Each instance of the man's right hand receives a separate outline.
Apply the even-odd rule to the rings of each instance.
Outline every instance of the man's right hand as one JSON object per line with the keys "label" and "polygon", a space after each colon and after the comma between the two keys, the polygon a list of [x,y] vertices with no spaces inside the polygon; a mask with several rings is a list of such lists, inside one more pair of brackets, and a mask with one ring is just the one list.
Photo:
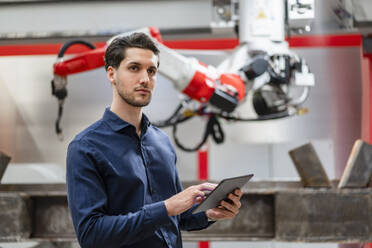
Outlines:
{"label": "man's right hand", "polygon": [[204,199],[205,195],[206,194],[202,191],[212,191],[217,185],[218,184],[206,183],[202,183],[204,184],[195,185],[191,186],[179,193],[164,201],[165,205],[166,208],[169,216],[175,216],[180,214],[186,211],[192,207],[195,203],[199,203]]}

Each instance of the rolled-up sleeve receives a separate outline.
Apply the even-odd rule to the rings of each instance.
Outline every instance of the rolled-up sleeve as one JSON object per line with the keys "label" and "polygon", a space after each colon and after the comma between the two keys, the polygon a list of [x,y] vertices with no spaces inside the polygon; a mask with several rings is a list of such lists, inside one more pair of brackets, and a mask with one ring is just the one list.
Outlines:
{"label": "rolled-up sleeve", "polygon": [[114,247],[132,244],[146,238],[154,233],[156,229],[170,221],[163,201],[153,203],[145,205],[136,212],[113,216],[105,214],[107,209],[107,195],[105,185],[97,167],[99,157],[90,144],[82,140],[75,140],[69,146],[67,156],[67,171],[66,178],[67,184],[68,202],[76,234],[79,242],[82,248],[99,247]]}

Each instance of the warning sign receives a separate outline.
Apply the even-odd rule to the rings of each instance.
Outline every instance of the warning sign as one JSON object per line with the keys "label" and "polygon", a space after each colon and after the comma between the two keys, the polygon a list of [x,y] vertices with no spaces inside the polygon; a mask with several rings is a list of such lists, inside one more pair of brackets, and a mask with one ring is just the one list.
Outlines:
{"label": "warning sign", "polygon": [[264,11],[262,10],[260,10],[256,19],[267,19],[268,18]]}

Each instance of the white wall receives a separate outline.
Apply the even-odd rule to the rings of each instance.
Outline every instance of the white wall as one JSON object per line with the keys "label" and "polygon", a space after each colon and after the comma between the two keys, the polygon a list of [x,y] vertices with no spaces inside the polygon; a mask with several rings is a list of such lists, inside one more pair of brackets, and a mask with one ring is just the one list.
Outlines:
{"label": "white wall", "polygon": [[6,5],[0,7],[0,23],[5,23],[8,25],[0,25],[0,33],[11,33],[15,34],[26,33],[47,33],[54,32],[58,33],[63,32],[91,32],[103,34],[107,32],[119,32],[130,29],[149,26],[154,26],[162,28],[208,27],[212,14],[211,0],[179,0],[175,1],[169,0],[161,0],[159,1],[93,1],[79,2],[69,1],[57,3],[46,3],[15,5]]}

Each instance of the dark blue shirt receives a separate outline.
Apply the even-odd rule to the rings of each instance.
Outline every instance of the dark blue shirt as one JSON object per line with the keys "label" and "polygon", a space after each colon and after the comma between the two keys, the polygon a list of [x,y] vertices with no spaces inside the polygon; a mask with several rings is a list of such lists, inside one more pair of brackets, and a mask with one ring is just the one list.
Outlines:
{"label": "dark blue shirt", "polygon": [[182,190],[176,167],[176,155],[167,135],[150,123],[145,115],[143,115],[141,125],[141,138],[136,133],[135,127],[121,119],[107,108],[102,118],[98,121],[76,136],[69,146],[67,156],[67,185],[69,206],[78,240],[82,248],[148,247],[182,247],[180,230],[199,230],[205,228],[209,225],[205,212],[193,215],[190,210],[178,216],[168,217],[164,201]]}

